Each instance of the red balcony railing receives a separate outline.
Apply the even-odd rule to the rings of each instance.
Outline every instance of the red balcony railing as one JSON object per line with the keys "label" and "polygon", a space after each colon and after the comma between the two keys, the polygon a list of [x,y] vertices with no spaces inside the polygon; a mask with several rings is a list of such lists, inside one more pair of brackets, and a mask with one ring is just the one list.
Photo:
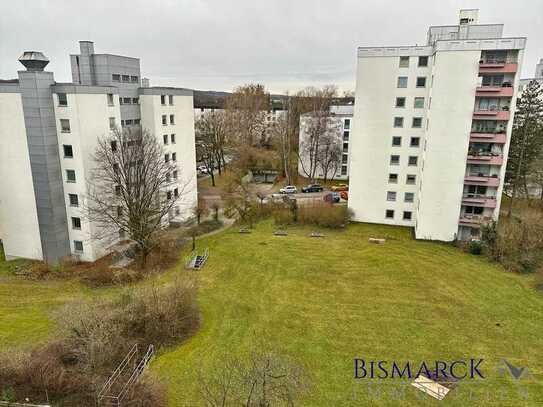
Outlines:
{"label": "red balcony railing", "polygon": [[509,97],[513,96],[513,88],[510,86],[505,87],[503,86],[478,86],[474,96],[479,96],[502,97]]}
{"label": "red balcony railing", "polygon": [[466,226],[470,227],[479,228],[484,224],[490,222],[493,218],[480,215],[471,215],[465,214],[460,216],[459,223],[462,226]]}
{"label": "red balcony railing", "polygon": [[513,63],[504,61],[481,61],[479,65],[479,73],[485,74],[502,73],[516,73],[518,68],[517,63]]}
{"label": "red balcony railing", "polygon": [[484,133],[472,132],[470,135],[470,142],[488,143],[505,144],[507,137],[505,133]]}
{"label": "red balcony railing", "polygon": [[498,165],[502,165],[503,163],[503,156],[501,155],[492,155],[472,154],[468,154],[467,161],[468,164],[475,164]]}
{"label": "red balcony railing", "polygon": [[505,121],[509,120],[510,116],[509,110],[477,110],[477,107],[473,114],[475,116],[472,118],[479,120],[496,120]]}
{"label": "red balcony railing", "polygon": [[495,197],[490,197],[482,195],[468,194],[463,197],[462,202],[463,205],[472,206],[476,206],[488,208],[496,208],[497,203]]}
{"label": "red balcony railing", "polygon": [[478,175],[466,175],[464,181],[465,185],[476,185],[483,186],[498,187],[500,183],[500,179],[497,177]]}

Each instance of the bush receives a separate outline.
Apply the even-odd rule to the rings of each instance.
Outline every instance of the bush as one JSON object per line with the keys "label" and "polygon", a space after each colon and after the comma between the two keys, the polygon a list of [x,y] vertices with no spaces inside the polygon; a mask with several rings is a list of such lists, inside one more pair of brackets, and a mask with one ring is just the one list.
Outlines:
{"label": "bush", "polygon": [[481,242],[477,241],[470,241],[468,245],[468,252],[474,255],[480,255],[482,252],[482,246]]}
{"label": "bush", "polygon": [[[27,352],[6,352],[0,356],[0,393],[5,398],[20,400],[29,397],[33,401],[44,401],[47,396],[65,406],[93,406],[96,392],[124,357],[133,344],[138,343],[140,350],[146,350],[148,345],[161,346],[184,340],[194,332],[199,324],[199,314],[196,302],[196,288],[192,280],[178,280],[173,285],[165,287],[150,287],[128,290],[117,301],[81,302],[65,307],[59,315],[59,326],[64,327],[64,339],[39,347]],[[134,389],[130,405],[145,407],[166,405],[164,388],[147,376]]]}
{"label": "bush", "polygon": [[313,225],[330,228],[338,228],[346,226],[350,220],[351,216],[351,211],[344,205],[334,205],[324,202],[320,202],[312,205],[304,206],[300,206],[298,210],[298,223],[304,225]]}

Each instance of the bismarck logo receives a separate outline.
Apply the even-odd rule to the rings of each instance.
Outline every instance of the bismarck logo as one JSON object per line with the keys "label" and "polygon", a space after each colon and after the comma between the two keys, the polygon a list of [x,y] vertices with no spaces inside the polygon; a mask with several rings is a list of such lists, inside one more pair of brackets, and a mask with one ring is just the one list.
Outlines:
{"label": "bismarck logo", "polygon": [[476,359],[445,361],[437,360],[429,362],[425,361],[419,363],[408,361],[367,360],[356,358],[354,360],[354,379],[415,379],[421,376],[427,377],[438,376],[445,379],[458,380],[468,379],[473,380],[485,378],[481,370],[484,359]]}

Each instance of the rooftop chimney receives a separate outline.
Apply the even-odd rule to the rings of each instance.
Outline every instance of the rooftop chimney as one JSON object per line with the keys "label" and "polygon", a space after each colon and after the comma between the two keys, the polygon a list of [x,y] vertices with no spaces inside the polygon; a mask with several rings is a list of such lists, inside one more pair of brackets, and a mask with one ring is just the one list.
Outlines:
{"label": "rooftop chimney", "polygon": [[90,55],[94,54],[94,43],[91,41],[79,41],[81,55]]}
{"label": "rooftop chimney", "polygon": [[43,71],[48,64],[49,60],[42,52],[32,51],[25,51],[19,59],[18,59],[25,68],[29,71]]}

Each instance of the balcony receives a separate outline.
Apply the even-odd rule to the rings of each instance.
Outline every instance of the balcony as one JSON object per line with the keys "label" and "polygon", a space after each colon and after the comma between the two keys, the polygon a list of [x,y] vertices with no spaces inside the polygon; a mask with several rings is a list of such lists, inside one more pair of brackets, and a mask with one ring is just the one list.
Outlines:
{"label": "balcony", "polygon": [[513,97],[513,87],[510,85],[505,86],[480,86],[476,88],[476,97]]}
{"label": "balcony", "polygon": [[488,131],[490,132],[471,132],[470,137],[470,142],[485,143],[505,144],[507,139],[506,133],[498,133]]}
{"label": "balcony", "polygon": [[481,60],[479,64],[479,73],[483,74],[506,73],[516,73],[518,68],[517,63],[515,62],[510,62],[503,60]]}
{"label": "balcony", "polygon": [[496,208],[497,203],[495,197],[486,196],[482,195],[474,194],[466,194],[462,200],[462,204],[468,206],[476,206],[488,208]]}
{"label": "balcony", "polygon": [[509,120],[510,116],[509,110],[487,109],[489,110],[477,110],[477,107],[476,107],[473,114],[473,118],[477,120],[492,120],[505,121]]}
{"label": "balcony", "polygon": [[500,179],[498,177],[481,175],[467,175],[464,180],[464,184],[467,185],[488,186],[489,187],[498,187],[500,183]]}
{"label": "balcony", "polygon": [[490,222],[493,218],[480,215],[471,215],[465,214],[460,216],[459,222],[460,226],[463,226],[475,228],[479,228],[484,224]]}
{"label": "balcony", "polygon": [[473,154],[468,153],[467,160],[467,164],[478,164],[495,165],[499,166],[503,164],[503,155],[481,154]]}

